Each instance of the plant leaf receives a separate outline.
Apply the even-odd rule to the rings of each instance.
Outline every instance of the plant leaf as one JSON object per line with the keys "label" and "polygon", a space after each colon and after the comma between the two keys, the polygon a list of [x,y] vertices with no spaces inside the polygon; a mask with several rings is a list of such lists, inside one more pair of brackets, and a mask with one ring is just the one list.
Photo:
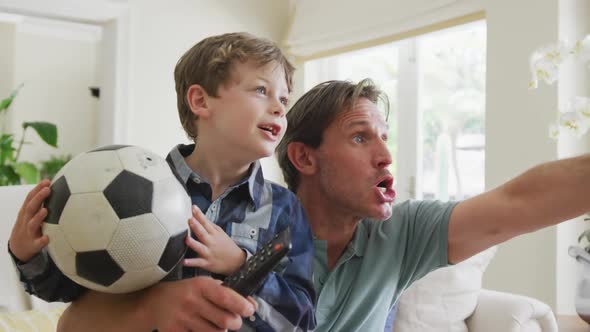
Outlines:
{"label": "plant leaf", "polygon": [[38,182],[39,180],[39,173],[37,167],[33,164],[29,162],[20,162],[16,164],[15,169],[16,173],[28,184],[33,184]]}
{"label": "plant leaf", "polygon": [[12,166],[13,165],[1,165],[0,168],[0,185],[16,185],[20,184],[20,177],[16,172]]}
{"label": "plant leaf", "polygon": [[54,124],[47,122],[23,122],[23,129],[31,127],[36,131],[42,140],[53,147],[57,147],[57,128]]}
{"label": "plant leaf", "polygon": [[14,90],[8,98],[2,100],[2,102],[0,102],[0,113],[8,108],[11,104],[18,93],[18,92],[22,86],[25,84],[21,84]]}
{"label": "plant leaf", "polygon": [[7,160],[8,161],[14,161],[15,154],[14,156],[14,154],[15,150],[13,146],[13,136],[9,134],[5,134],[1,136],[0,137],[0,165],[5,165]]}

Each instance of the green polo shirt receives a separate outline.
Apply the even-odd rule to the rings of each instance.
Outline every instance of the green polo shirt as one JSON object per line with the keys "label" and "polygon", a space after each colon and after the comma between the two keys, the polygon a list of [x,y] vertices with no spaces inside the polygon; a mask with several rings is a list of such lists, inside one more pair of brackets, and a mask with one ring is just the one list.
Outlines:
{"label": "green polo shirt", "polygon": [[361,332],[383,331],[388,313],[403,290],[407,288],[411,283],[437,268],[448,265],[447,247],[448,241],[448,224],[451,211],[457,202],[419,201],[406,201],[394,206],[391,218],[381,222],[365,220],[359,223],[353,238],[332,271],[328,271],[327,262],[327,243],[322,240],[314,240],[315,248],[315,261],[314,280],[317,296],[316,318],[317,324],[316,332],[334,331]]}

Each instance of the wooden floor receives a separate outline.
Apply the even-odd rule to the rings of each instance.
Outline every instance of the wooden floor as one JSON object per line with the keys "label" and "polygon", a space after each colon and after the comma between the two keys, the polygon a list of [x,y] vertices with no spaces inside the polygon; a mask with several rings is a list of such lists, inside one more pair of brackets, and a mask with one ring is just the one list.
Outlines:
{"label": "wooden floor", "polygon": [[558,315],[557,319],[559,330],[559,332],[590,332],[590,326],[585,322],[578,316]]}

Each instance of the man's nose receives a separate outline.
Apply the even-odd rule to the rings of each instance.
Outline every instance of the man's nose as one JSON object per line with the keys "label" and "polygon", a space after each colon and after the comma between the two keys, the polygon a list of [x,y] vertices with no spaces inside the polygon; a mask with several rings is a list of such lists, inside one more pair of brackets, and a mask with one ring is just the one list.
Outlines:
{"label": "man's nose", "polygon": [[388,167],[392,162],[392,159],[391,154],[386,143],[387,142],[383,140],[379,140],[379,141],[374,160],[375,166],[380,169]]}

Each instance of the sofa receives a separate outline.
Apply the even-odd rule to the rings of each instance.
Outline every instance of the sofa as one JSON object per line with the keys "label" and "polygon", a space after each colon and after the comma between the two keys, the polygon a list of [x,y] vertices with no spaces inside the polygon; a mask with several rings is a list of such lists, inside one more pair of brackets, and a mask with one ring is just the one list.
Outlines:
{"label": "sofa", "polygon": [[[488,290],[481,289],[481,277],[496,250],[492,248],[462,263],[435,271],[415,283],[400,298],[394,324],[394,332],[423,331],[438,331],[457,332],[461,331],[490,332],[536,331],[551,332],[558,331],[554,315],[549,306],[533,298]],[[31,186],[16,186],[12,187],[0,187],[0,209],[2,216],[0,223],[0,331],[55,331],[58,318],[66,305],[62,303],[47,303],[25,293],[20,284],[14,267],[6,250],[9,236],[19,208]]]}

